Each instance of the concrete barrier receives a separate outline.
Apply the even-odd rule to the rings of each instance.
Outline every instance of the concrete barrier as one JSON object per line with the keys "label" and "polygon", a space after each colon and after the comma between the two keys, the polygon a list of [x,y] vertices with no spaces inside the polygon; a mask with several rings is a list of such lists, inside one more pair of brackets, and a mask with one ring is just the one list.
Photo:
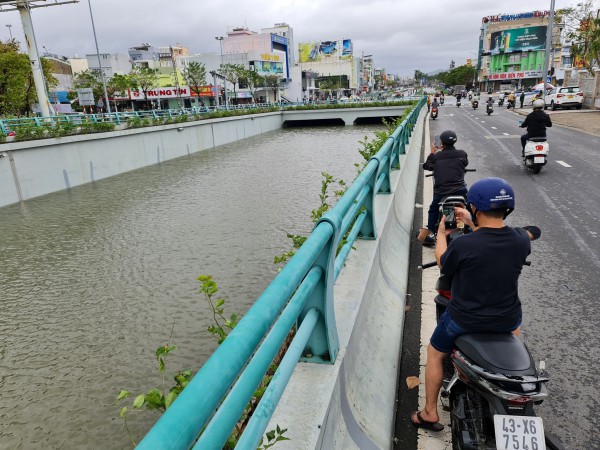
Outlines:
{"label": "concrete barrier", "polygon": [[401,170],[392,174],[393,195],[377,195],[376,204],[378,239],[357,241],[335,286],[335,313],[341,349],[334,365],[323,365],[299,363],[267,429],[271,430],[277,426],[288,429],[285,435],[292,440],[277,443],[278,449],[386,449],[392,446],[397,378],[403,327],[405,301],[408,279],[409,248],[425,116],[427,111],[423,108],[411,139],[407,154],[401,157]]}
{"label": "concrete barrier", "polygon": [[77,186],[218,146],[281,128],[281,112],[274,112],[246,116],[215,119],[185,123],[116,131],[107,133],[80,135],[32,141],[7,143],[0,146],[0,207],[54,192]]}

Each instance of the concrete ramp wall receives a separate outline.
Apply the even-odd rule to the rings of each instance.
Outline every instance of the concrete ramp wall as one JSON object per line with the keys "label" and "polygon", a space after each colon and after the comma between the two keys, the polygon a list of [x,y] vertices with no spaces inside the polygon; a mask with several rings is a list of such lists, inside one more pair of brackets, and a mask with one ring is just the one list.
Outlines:
{"label": "concrete ramp wall", "polygon": [[0,207],[54,192],[66,189],[162,162],[281,128],[281,112],[269,113],[165,125],[95,134],[80,135],[32,141],[7,143],[0,145]]}
{"label": "concrete ramp wall", "polygon": [[378,239],[373,241],[357,241],[335,286],[335,312],[340,341],[340,352],[334,365],[324,365],[299,363],[267,429],[271,430],[277,426],[288,429],[285,435],[292,440],[277,443],[279,450],[318,449],[387,449],[392,447],[396,388],[404,318],[405,297],[407,290],[409,251],[425,114],[423,108],[412,137],[407,154],[401,157],[401,170],[394,172],[392,177],[393,195],[377,195],[376,206]]}

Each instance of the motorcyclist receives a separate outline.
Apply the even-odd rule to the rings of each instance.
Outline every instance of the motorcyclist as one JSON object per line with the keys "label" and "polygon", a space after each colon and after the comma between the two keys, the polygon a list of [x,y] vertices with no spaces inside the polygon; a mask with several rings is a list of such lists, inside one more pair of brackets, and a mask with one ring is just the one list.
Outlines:
{"label": "motorcyclist", "polygon": [[439,108],[440,104],[438,102],[437,98],[434,98],[433,102],[431,104],[431,108]]}
{"label": "motorcyclist", "polygon": [[463,150],[457,149],[453,146],[457,141],[457,136],[455,132],[448,130],[441,133],[440,138],[442,144],[440,148],[432,144],[431,153],[423,164],[423,169],[433,171],[434,183],[434,191],[433,198],[428,213],[428,218],[427,229],[423,228],[419,230],[417,237],[420,242],[426,246],[432,246],[435,242],[435,234],[439,217],[439,202],[445,197],[451,195],[461,195],[466,196],[467,192],[466,184],[464,180],[465,170],[468,164],[468,154]]}
{"label": "motorcyclist", "polygon": [[545,104],[544,100],[538,99],[533,102],[533,110],[520,125],[521,128],[527,128],[527,133],[521,136],[522,152],[522,156],[524,156],[524,151],[528,138],[546,138],[546,127],[552,127],[552,123],[548,114],[543,111]]}
{"label": "motorcyclist", "polygon": [[489,96],[489,97],[486,101],[486,107],[488,108],[493,106],[494,102],[493,98],[491,97],[493,96]]}
{"label": "motorcyclist", "polygon": [[514,92],[510,92],[510,94],[508,96],[508,101],[514,109],[515,105],[515,102],[516,100]]}
{"label": "motorcyclist", "polygon": [[470,211],[459,207],[455,208],[456,219],[471,227],[476,231],[455,238],[448,245],[446,237],[450,230],[445,229],[445,216],[441,220],[438,228],[435,255],[442,273],[452,277],[451,300],[446,311],[440,318],[428,345],[425,378],[426,403],[423,410],[413,412],[410,419],[414,426],[440,432],[444,427],[439,421],[437,406],[439,393],[443,379],[443,360],[452,349],[456,338],[462,334],[477,332],[518,333],[522,317],[521,303],[518,296],[518,279],[522,268],[531,249],[530,240],[539,237],[539,228],[535,234],[525,228],[512,228],[505,225],[504,220],[515,208],[515,197],[513,189],[505,180],[498,178],[483,178],[472,185],[467,197]]}

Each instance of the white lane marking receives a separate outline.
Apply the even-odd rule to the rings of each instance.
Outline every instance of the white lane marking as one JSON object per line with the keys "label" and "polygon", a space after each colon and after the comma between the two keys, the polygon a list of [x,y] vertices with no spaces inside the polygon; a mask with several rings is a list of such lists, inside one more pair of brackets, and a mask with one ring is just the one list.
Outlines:
{"label": "white lane marking", "polygon": [[506,133],[502,133],[503,135],[507,136],[510,134]]}
{"label": "white lane marking", "polygon": [[481,120],[481,123],[485,123],[485,121]]}
{"label": "white lane marking", "polygon": [[563,161],[557,160],[556,162],[562,166],[565,167],[572,167],[572,166],[568,164]]}
{"label": "white lane marking", "polygon": [[490,127],[493,129],[497,129],[497,127],[492,127],[494,126]]}

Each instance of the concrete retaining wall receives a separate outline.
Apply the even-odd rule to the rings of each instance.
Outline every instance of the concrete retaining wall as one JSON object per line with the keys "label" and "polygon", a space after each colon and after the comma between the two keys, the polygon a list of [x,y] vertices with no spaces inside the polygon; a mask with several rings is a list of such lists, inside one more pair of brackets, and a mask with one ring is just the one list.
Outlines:
{"label": "concrete retaining wall", "polygon": [[56,139],[8,143],[0,146],[0,207],[130,171],[281,128],[282,121],[280,111],[249,116],[235,117],[118,131],[108,133],[72,136]]}
{"label": "concrete retaining wall", "polygon": [[291,440],[277,443],[278,449],[363,449],[387,449],[392,447],[396,390],[408,278],[409,249],[424,124],[425,110],[421,113],[406,155],[401,157],[401,170],[393,173],[392,184],[395,192],[391,195],[378,195],[376,201],[376,215],[378,239],[374,241],[357,241],[335,286],[335,312],[340,341],[340,351],[334,366],[302,363],[298,365],[267,429],[273,429],[277,425],[288,430],[286,434]]}

